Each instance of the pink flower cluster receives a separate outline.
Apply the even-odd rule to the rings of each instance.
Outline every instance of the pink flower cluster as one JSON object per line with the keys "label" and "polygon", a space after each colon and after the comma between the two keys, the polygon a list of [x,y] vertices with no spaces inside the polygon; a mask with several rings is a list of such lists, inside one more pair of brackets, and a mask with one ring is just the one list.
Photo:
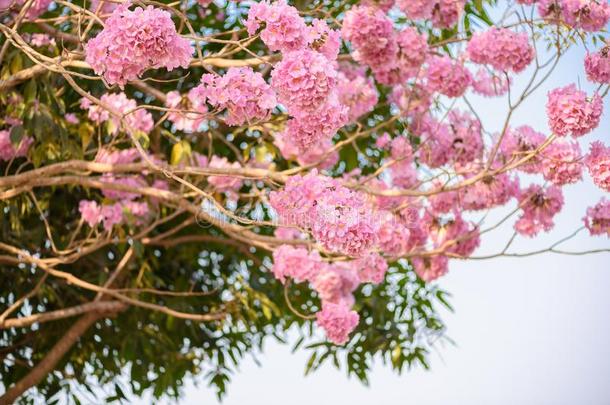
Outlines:
{"label": "pink flower cluster", "polygon": [[[244,181],[240,177],[234,176],[208,176],[208,182],[214,186],[217,191],[236,191],[240,189]],[[242,166],[237,162],[230,163],[226,157],[220,157],[213,155],[207,166],[209,167],[218,169],[227,168],[239,169]]]}
{"label": "pink flower cluster", "polygon": [[519,205],[523,212],[515,224],[515,229],[519,234],[530,237],[537,235],[541,231],[548,232],[554,225],[553,218],[562,208],[564,201],[562,192],[560,187],[555,186],[551,186],[544,188],[538,185],[532,185],[521,191],[519,198]]}
{"label": "pink flower cluster", "polygon": [[554,184],[560,186],[574,183],[581,180],[583,166],[581,161],[582,157],[581,151],[578,143],[560,139],[558,139],[547,147],[542,154],[542,170],[544,178],[550,181]]}
{"label": "pink flower cluster", "polygon": [[584,135],[596,128],[599,124],[603,107],[602,101],[599,95],[595,94],[592,98],[588,98],[585,92],[577,89],[575,85],[572,84],[564,87],[555,89],[549,92],[546,108],[549,121],[549,125],[554,133],[560,136],[565,136],[569,134],[575,137]]}
{"label": "pink flower cluster", "polygon": [[277,51],[286,52],[299,50],[306,46],[308,42],[308,28],[304,20],[300,17],[297,9],[288,5],[285,0],[279,0],[271,4],[265,1],[261,2],[254,2],[250,8],[245,25],[250,35],[254,35],[263,24],[264,27],[260,34],[261,39],[271,51]]}
{"label": "pink flower cluster", "polygon": [[506,76],[495,73],[493,74],[481,67],[476,73],[473,79],[472,88],[475,93],[487,97],[497,97],[505,95],[508,91],[512,81]]}
{"label": "pink flower cluster", "polygon": [[10,138],[10,130],[0,130],[0,161],[9,161],[15,158],[21,157],[25,157],[29,149],[33,142],[32,138],[28,136],[23,137],[17,146],[13,145]]}
{"label": "pink flower cluster", "polygon": [[604,29],[610,19],[610,4],[604,0],[561,0],[561,5],[562,15],[566,23],[576,28],[579,28],[589,32],[595,32]]}
{"label": "pink flower cluster", "polygon": [[378,101],[378,94],[374,84],[373,80],[366,76],[364,71],[355,69],[344,68],[338,71],[338,82],[337,89],[340,103],[348,108],[348,119],[351,123],[363,115],[369,112],[374,108]]}
{"label": "pink flower cluster", "polygon": [[94,227],[103,222],[104,229],[111,230],[114,225],[119,225],[123,223],[128,222],[134,219],[136,223],[141,222],[142,219],[148,216],[149,212],[149,208],[147,202],[139,202],[126,200],[117,202],[110,204],[104,204],[100,206],[96,201],[88,200],[81,200],[79,204],[79,211],[83,219],[90,227]]}
{"label": "pink flower cluster", "polygon": [[172,110],[185,110],[185,112],[181,111],[172,111],[168,112],[167,119],[172,122],[177,130],[189,132],[197,132],[202,124],[205,120],[208,110],[205,102],[205,98],[199,97],[196,88],[192,88],[183,98],[178,91],[171,91],[167,93],[165,105]]}
{"label": "pink flower cluster", "polygon": [[[546,136],[527,125],[524,125],[514,129],[509,129],[503,138],[500,146],[500,150],[506,161],[521,160],[531,153],[535,153],[542,145],[546,141]],[[538,152],[526,162],[517,167],[517,169],[526,173],[535,174],[542,172],[542,161]]]}
{"label": "pink flower cluster", "polygon": [[215,108],[228,111],[224,122],[229,126],[241,125],[256,120],[261,120],[267,118],[272,110],[277,104],[275,94],[259,72],[255,72],[249,67],[230,67],[223,76],[208,74],[203,75],[201,84],[194,90],[197,97],[205,99]]}
{"label": "pink flower cluster", "polygon": [[495,28],[495,27],[483,32],[475,33],[467,44],[467,52],[469,57],[474,63],[483,64],[487,64],[500,71],[511,71],[517,73],[522,71],[533,61],[535,53],[533,47],[530,45],[527,33],[517,33],[505,28]]}
{"label": "pink flower cluster", "polygon": [[461,61],[454,60],[447,56],[438,57],[434,56],[428,60],[428,66],[426,74],[428,87],[432,90],[440,93],[449,97],[461,97],[472,82],[472,75]]}
{"label": "pink flower cluster", "polygon": [[137,104],[135,100],[130,99],[123,93],[105,93],[100,99],[101,102],[107,105],[123,117],[124,122],[121,122],[121,117],[111,114],[109,110],[99,105],[94,105],[88,98],[82,98],[80,104],[81,108],[88,110],[88,117],[94,122],[100,124],[108,121],[110,125],[110,132],[116,135],[125,123],[125,130],[134,130],[149,133],[155,125],[151,114],[144,109],[140,109],[136,110]]}
{"label": "pink flower cluster", "polygon": [[591,235],[601,235],[606,234],[606,236],[610,237],[610,200],[602,198],[599,203],[594,206],[587,209],[586,215],[583,219],[586,227],[589,231]]}
{"label": "pink flower cluster", "polygon": [[387,262],[380,256],[373,253],[351,262],[338,262],[330,263],[323,260],[317,251],[310,252],[304,248],[287,245],[281,245],[273,252],[273,265],[271,270],[277,280],[284,283],[288,277],[298,282],[308,282],[317,293],[322,303],[322,309],[316,315],[318,325],[326,331],[328,339],[336,344],[343,344],[347,341],[352,330],[357,326],[359,317],[357,313],[350,309],[354,303],[353,292],[360,283],[369,282],[378,283],[382,281],[387,268]]}
{"label": "pink flower cluster", "polygon": [[596,141],[591,144],[589,154],[586,156],[585,163],[590,174],[595,184],[602,189],[610,193],[610,147],[605,146],[602,142]]}
{"label": "pink flower cluster", "polygon": [[610,82],[610,46],[606,46],[599,51],[594,53],[587,53],[584,63],[586,73],[589,80],[596,83],[609,84]]}
{"label": "pink flower cluster", "polygon": [[315,170],[306,175],[289,177],[283,190],[271,192],[270,203],[285,224],[295,224],[310,229],[315,239],[330,251],[359,257],[372,247],[375,242],[375,231],[370,214],[370,209],[363,195],[350,190],[341,185],[338,181],[329,177],[318,175]]}
{"label": "pink flower cluster", "polygon": [[411,19],[431,19],[434,27],[439,28],[449,28],[455,25],[458,21],[463,12],[465,0],[397,0],[395,4]]}
{"label": "pink flower cluster", "polygon": [[352,43],[354,59],[371,67],[376,78],[382,84],[398,84],[416,75],[424,62],[428,51],[427,38],[423,35],[419,34],[415,28],[407,27],[396,34],[392,22],[381,9],[371,6],[356,6],[346,13],[343,23],[343,36]]}
{"label": "pink flower cluster", "polygon": [[92,67],[96,74],[102,75],[109,84],[117,84],[122,88],[128,81],[136,79],[147,69],[164,67],[169,70],[179,67],[188,67],[193,50],[188,40],[179,36],[168,12],[149,6],[145,9],[137,7],[131,12],[127,3],[123,3],[113,11],[112,15],[105,21],[104,29],[85,45],[86,60]]}

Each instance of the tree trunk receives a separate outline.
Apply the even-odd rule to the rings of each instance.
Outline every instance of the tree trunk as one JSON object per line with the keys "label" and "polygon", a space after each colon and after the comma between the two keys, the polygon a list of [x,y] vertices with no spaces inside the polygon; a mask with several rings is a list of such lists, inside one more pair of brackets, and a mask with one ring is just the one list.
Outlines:
{"label": "tree trunk", "polygon": [[86,314],[79,318],[60,340],[58,341],[42,360],[24,377],[6,391],[0,398],[0,405],[7,405],[11,404],[28,389],[38,384],[55,368],[57,364],[70,349],[87,330],[97,321],[107,316],[108,312],[94,311]]}

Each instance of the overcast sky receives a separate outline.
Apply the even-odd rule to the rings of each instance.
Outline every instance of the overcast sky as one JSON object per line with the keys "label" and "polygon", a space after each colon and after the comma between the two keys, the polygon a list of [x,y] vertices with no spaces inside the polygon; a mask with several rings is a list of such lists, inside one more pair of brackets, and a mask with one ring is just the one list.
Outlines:
{"label": "overcast sky", "polygon": [[[608,324],[610,309],[610,255],[569,256],[549,254],[516,260],[505,258],[484,261],[451,261],[449,274],[438,283],[454,295],[451,300],[456,312],[444,314],[449,335],[458,345],[440,347],[437,354],[431,354],[431,371],[417,369],[398,376],[380,364],[374,367],[369,388],[331,367],[323,367],[319,372],[305,378],[303,374],[307,353],[291,354],[289,347],[270,343],[258,357],[262,367],[247,359],[231,382],[224,405],[286,405],[347,403],[351,405],[430,404],[610,404],[610,328]],[[514,251],[525,251],[548,246],[581,226],[586,207],[597,202],[603,194],[591,182],[586,173],[586,182],[564,188],[566,206],[558,217],[553,231],[534,240],[518,240]],[[545,111],[546,94],[549,89],[573,82],[590,91],[593,87],[586,82],[582,65],[584,50],[578,49],[566,55],[555,74],[515,114],[513,125],[527,124],[548,133]],[[505,102],[471,98],[486,123],[497,128],[506,113]],[[189,385],[180,404],[217,404],[212,390],[202,384],[198,387]],[[497,252],[511,234],[512,222],[483,238],[482,248],[475,254]],[[566,249],[584,250],[610,246],[607,237],[590,238],[583,234],[566,245]],[[599,128],[580,140],[584,152],[590,142],[598,138],[609,144],[610,116],[607,112]],[[516,77],[517,86],[527,74]]]}

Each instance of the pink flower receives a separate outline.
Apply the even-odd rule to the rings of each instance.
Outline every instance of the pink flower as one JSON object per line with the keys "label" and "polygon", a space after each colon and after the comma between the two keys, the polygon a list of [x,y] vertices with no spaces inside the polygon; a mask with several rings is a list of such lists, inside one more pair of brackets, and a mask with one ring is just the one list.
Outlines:
{"label": "pink flower", "polygon": [[410,231],[407,226],[398,221],[393,215],[389,215],[384,222],[380,224],[377,234],[379,248],[385,253],[390,256],[399,257],[407,253],[410,247]]}
{"label": "pink flower", "polygon": [[307,42],[310,44],[313,49],[321,53],[329,60],[336,60],[337,57],[340,50],[341,42],[341,35],[339,31],[330,29],[325,21],[317,19],[314,19],[309,28],[309,38]]}
{"label": "pink flower", "polygon": [[308,252],[305,248],[296,247],[289,245],[280,245],[273,253],[273,265],[271,269],[276,279],[283,283],[289,277],[293,279],[297,282],[301,282],[306,281],[313,282],[325,265],[317,251]]}
{"label": "pink flower", "polygon": [[366,64],[372,67],[380,67],[384,65],[395,57],[398,49],[392,20],[379,8],[367,6],[356,6],[346,12],[343,22],[342,30],[342,34],[345,40],[350,41],[354,49],[353,56],[356,61]]}
{"label": "pink flower", "polygon": [[271,74],[273,87],[277,92],[279,101],[286,106],[292,115],[302,115],[308,111],[317,110],[327,99],[331,91],[337,85],[337,72],[327,58],[320,53],[309,50],[301,50],[285,54],[281,62],[276,64]]}
{"label": "pink flower", "polygon": [[[242,185],[242,179],[236,176],[208,176],[208,182],[212,185],[219,191],[235,191],[240,189]],[[219,157],[214,155],[210,161],[207,167],[220,169],[227,168],[233,168],[237,169],[241,168],[240,164],[236,162],[229,163],[226,157]]]}
{"label": "pink flower", "polygon": [[385,259],[379,254],[374,252],[371,252],[366,255],[358,259],[354,262],[359,279],[361,283],[366,283],[368,282],[378,284],[382,282],[388,269],[388,265]]}
{"label": "pink flower", "polygon": [[586,156],[585,163],[592,178],[596,185],[606,191],[610,192],[610,147],[605,146],[602,142],[596,141],[591,144],[589,154]]}
{"label": "pink flower", "polygon": [[312,287],[318,294],[321,300],[325,303],[330,303],[339,304],[344,303],[353,306],[354,300],[352,293],[358,286],[360,281],[356,272],[349,265],[342,262],[339,262],[321,267],[315,278],[312,282]]}
{"label": "pink flower", "polygon": [[428,282],[432,281],[444,275],[448,272],[448,260],[446,256],[440,255],[433,256],[416,256],[411,259],[415,272],[423,281]]}
{"label": "pink flower", "polygon": [[137,105],[136,101],[128,98],[125,93],[105,93],[100,99],[101,102],[106,104],[118,113],[122,114],[122,118],[115,115],[111,115],[109,111],[98,105],[92,105],[88,99],[84,98],[81,101],[81,108],[88,109],[88,118],[97,123],[102,123],[108,121],[111,123],[110,132],[114,135],[118,133],[120,128],[125,124],[128,130],[134,130],[149,133],[155,125],[151,114],[144,109],[136,109]]}
{"label": "pink flower", "polygon": [[111,151],[105,148],[99,149],[99,151],[95,159],[96,162],[103,163],[112,164],[112,165],[133,163],[140,158],[140,154],[136,148],[132,148],[121,150],[115,150]]}
{"label": "pink flower", "polygon": [[499,74],[491,74],[485,68],[480,68],[475,75],[472,85],[473,91],[477,94],[487,97],[498,97],[507,93],[510,88],[511,80],[506,76]]}
{"label": "pink flower", "polygon": [[519,185],[518,178],[512,177],[505,172],[487,176],[473,184],[459,190],[459,198],[462,204],[463,209],[468,210],[483,210],[503,205],[507,203],[510,199],[518,194],[518,187]]}
{"label": "pink flower", "polygon": [[177,130],[189,132],[197,132],[202,123],[205,121],[207,111],[208,111],[204,97],[198,97],[198,90],[194,87],[186,95],[186,97],[181,96],[178,91],[172,91],[168,92],[165,104],[168,108],[176,110],[186,110],[189,112],[175,111],[168,112],[167,119],[172,122]]}
{"label": "pink flower", "polygon": [[449,112],[448,117],[453,138],[451,142],[452,146],[452,160],[462,164],[467,164],[481,158],[483,154],[484,145],[483,144],[481,124],[476,117],[469,113],[454,109]]}
{"label": "pink flower", "polygon": [[583,219],[586,227],[589,231],[591,235],[601,235],[606,234],[606,236],[610,237],[610,200],[602,198],[599,203],[594,206],[587,209],[586,215]]}
{"label": "pink flower", "polygon": [[76,115],[77,114],[72,113],[68,113],[64,115],[64,119],[65,119],[67,123],[74,125],[78,124],[80,121]]}
{"label": "pink flower", "polygon": [[[99,7],[98,15],[104,15],[112,13],[120,4],[105,0],[92,0],[89,9],[93,12],[97,12]],[[101,2],[103,5],[99,6]]]}
{"label": "pink flower", "polygon": [[96,201],[81,200],[79,204],[79,211],[81,215],[83,220],[91,227],[93,227],[101,222],[103,218],[101,208]]}
{"label": "pink flower", "polygon": [[428,61],[427,77],[428,85],[433,91],[437,91],[449,97],[459,97],[464,94],[467,88],[472,82],[472,77],[469,71],[465,68],[461,62],[453,60],[446,56],[439,57],[435,56]]}
{"label": "pink flower", "polygon": [[596,32],[604,29],[610,19],[610,6],[607,1],[589,0],[562,0],[562,15],[566,23],[576,28],[580,28],[589,32]]}
{"label": "pink flower", "polygon": [[474,63],[491,65],[494,69],[502,71],[511,71],[518,73],[522,71],[533,61],[535,52],[529,41],[527,33],[517,33],[507,29],[494,27],[486,31],[473,34],[472,38],[468,41],[467,52],[469,57]]}
{"label": "pink flower", "polygon": [[403,115],[416,119],[420,119],[429,109],[431,104],[431,95],[428,88],[416,83],[399,86],[395,86],[390,94],[389,99],[392,102],[400,109]]}
{"label": "pink flower", "polygon": [[544,178],[559,186],[575,183],[582,178],[582,172],[581,151],[578,143],[566,141],[558,139],[547,147],[543,152],[542,165]]}
{"label": "pink flower", "polygon": [[524,211],[515,224],[515,230],[522,235],[532,237],[536,235],[542,230],[547,232],[554,227],[553,218],[562,208],[564,201],[561,188],[554,186],[547,187],[546,189],[538,185],[532,185],[523,190],[518,198],[520,207]]}
{"label": "pink flower", "polygon": [[421,138],[420,146],[417,153],[421,162],[432,168],[436,168],[446,164],[452,156],[453,138],[450,127],[445,123],[441,123],[431,116],[427,114],[413,124],[412,128],[413,132]]}
{"label": "pink flower", "polygon": [[[500,144],[500,150],[505,159],[510,162],[520,160],[526,157],[528,154],[533,153],[540,148],[546,139],[545,135],[534,130],[530,126],[524,125],[514,129],[508,129]],[[518,166],[517,169],[526,173],[535,174],[542,172],[542,162],[540,154],[544,152],[538,152],[526,162]]]}
{"label": "pink flower", "polygon": [[592,98],[588,98],[584,91],[577,90],[575,85],[572,84],[565,87],[555,89],[549,92],[547,105],[546,107],[549,120],[549,125],[554,133],[560,136],[564,136],[570,134],[575,137],[584,135],[596,128],[599,124],[603,106],[601,98],[596,93]]}
{"label": "pink flower", "polygon": [[436,220],[431,221],[431,225],[429,229],[430,238],[436,248],[443,248],[445,252],[455,254],[465,258],[469,256],[480,246],[480,236],[478,227],[476,224],[464,220],[461,215],[456,213],[453,219],[442,223]]}
{"label": "pink flower", "polygon": [[197,97],[206,97],[211,105],[219,109],[227,109],[227,114],[225,120],[226,124],[231,126],[240,125],[256,120],[266,119],[277,103],[274,92],[259,72],[255,72],[249,67],[237,68],[231,66],[223,76],[218,76],[211,74],[207,74],[202,77],[202,84],[195,90]]}
{"label": "pink flower", "polygon": [[10,136],[10,131],[6,130],[0,130],[0,161],[8,161],[15,158],[21,157],[25,157],[29,149],[33,142],[33,140],[30,136],[23,136],[16,148],[11,141]]}
{"label": "pink flower", "polygon": [[408,18],[413,19],[427,19],[431,18],[433,9],[437,3],[435,0],[396,0],[397,5],[403,12],[407,14]]}
{"label": "pink flower", "polygon": [[279,239],[288,240],[294,240],[301,239],[303,235],[299,229],[292,227],[283,227],[281,226],[276,228],[274,232],[274,236]]}
{"label": "pink flower", "polygon": [[335,134],[337,130],[347,123],[348,117],[348,109],[340,103],[336,96],[333,96],[324,103],[319,105],[317,109],[309,111],[302,111],[294,117],[288,120],[285,131],[281,136],[284,140],[291,143],[297,147],[299,153],[308,153],[314,147],[326,144]]}
{"label": "pink flower", "polygon": [[332,342],[339,345],[345,344],[348,341],[349,335],[356,327],[359,321],[359,315],[354,311],[350,310],[349,306],[343,304],[323,303],[322,310],[316,313],[317,324],[325,330],[328,339]]}
{"label": "pink flower", "polygon": [[103,205],[101,208],[101,213],[103,225],[105,230],[111,230],[114,225],[122,224],[123,218],[123,212],[122,203],[118,202],[110,205]]}
{"label": "pink flower", "polygon": [[147,69],[163,67],[170,71],[179,66],[188,67],[193,50],[188,40],[180,37],[176,31],[169,12],[149,6],[145,10],[138,6],[131,12],[127,3],[123,3],[115,9],[110,17],[106,20],[104,29],[94,38],[85,45],[86,60],[92,67],[96,74],[102,75],[109,84],[118,84],[122,89],[128,81],[136,79]]}
{"label": "pink flower", "polygon": [[304,20],[300,17],[297,9],[288,5],[285,0],[280,0],[271,4],[265,1],[261,2],[254,2],[250,8],[245,25],[249,34],[252,35],[256,34],[261,25],[265,24],[259,36],[271,51],[289,52],[302,49],[307,43],[309,32]]}
{"label": "pink flower", "polygon": [[[430,203],[430,207],[431,211],[435,214],[446,213],[450,212],[455,209],[459,209],[458,191],[439,191],[439,192],[428,197],[428,202]],[[433,184],[433,190],[441,189],[443,183],[439,181],[435,181]]]}
{"label": "pink flower", "polygon": [[439,28],[450,28],[457,24],[463,12],[466,0],[437,0],[432,12],[432,22],[434,27]]}
{"label": "pink flower", "polygon": [[592,53],[587,53],[584,63],[586,73],[589,80],[593,82],[605,84],[610,83],[610,58],[609,54],[610,50],[610,46],[606,46],[598,52]]}
{"label": "pink flower", "polygon": [[368,78],[364,73],[357,73],[351,76],[340,70],[338,76],[338,80],[337,91],[340,103],[348,108],[348,120],[351,122],[355,121],[361,116],[373,110],[378,101],[378,94],[372,79]]}

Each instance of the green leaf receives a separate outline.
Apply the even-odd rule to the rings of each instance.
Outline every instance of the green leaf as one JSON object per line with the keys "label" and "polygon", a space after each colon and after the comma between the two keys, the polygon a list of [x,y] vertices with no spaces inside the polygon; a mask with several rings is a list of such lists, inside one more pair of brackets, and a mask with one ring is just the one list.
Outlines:
{"label": "green leaf", "polygon": [[11,128],[10,135],[10,139],[11,143],[14,147],[18,147],[22,140],[24,136],[25,132],[23,126],[20,125],[16,125]]}

